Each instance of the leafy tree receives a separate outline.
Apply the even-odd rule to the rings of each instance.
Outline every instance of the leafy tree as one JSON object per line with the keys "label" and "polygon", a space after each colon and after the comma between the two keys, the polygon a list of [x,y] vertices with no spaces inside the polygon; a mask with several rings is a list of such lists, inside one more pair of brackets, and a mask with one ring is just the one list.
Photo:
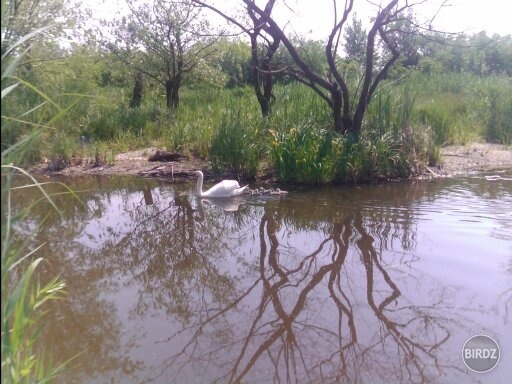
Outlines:
{"label": "leafy tree", "polygon": [[128,0],[128,4],[130,12],[130,16],[124,16],[108,24],[109,28],[108,34],[103,34],[102,43],[124,63],[160,84],[165,88],[167,108],[176,108],[179,104],[179,90],[191,77],[191,73],[209,56],[213,54],[212,46],[215,40],[210,38],[209,25],[207,21],[201,17],[200,10],[194,7],[189,1],[155,0],[141,3],[134,0]]}
{"label": "leafy tree", "polygon": [[503,75],[512,76],[512,35],[502,36],[497,35],[491,36],[487,36],[485,32],[472,35],[459,34],[447,37],[434,33],[426,35],[424,39],[418,40],[418,44],[422,47],[419,50],[421,57],[423,67],[427,58],[429,65],[435,61],[437,66],[441,66],[446,72],[469,72],[480,76],[495,75]]}
{"label": "leafy tree", "polygon": [[[31,48],[37,46],[43,47],[48,51],[53,51],[56,46],[56,42],[74,33],[74,26],[78,24],[80,17],[75,1],[55,0],[48,0],[44,1],[36,0],[2,0],[1,52],[3,57],[6,52],[7,47],[11,47],[16,43],[18,48],[6,53],[9,55],[17,54],[20,50],[26,50],[30,43]],[[33,49],[29,49],[24,54],[24,68],[26,69],[27,63],[41,58],[33,56]],[[45,50],[40,48],[39,53]]]}
{"label": "leafy tree", "polygon": [[245,42],[239,39],[235,40],[230,40],[226,38],[222,38],[217,42],[216,47],[218,49],[219,53],[215,61],[224,73],[228,75],[227,86],[230,87],[234,87],[250,83],[251,81],[251,50],[249,45]]}
{"label": "leafy tree", "polygon": [[413,67],[418,64],[420,57],[420,48],[421,46],[420,41],[424,39],[416,21],[414,15],[410,9],[409,9],[391,25],[391,29],[395,29],[397,32],[390,33],[390,39],[394,40],[394,44],[399,52],[401,57],[397,64],[399,64],[405,67]]}
{"label": "leafy tree", "polygon": [[348,25],[344,33],[344,48],[348,59],[354,60],[360,64],[363,64],[366,52],[366,47],[367,33],[362,24],[361,20],[354,15],[352,19],[352,24]]}
{"label": "leafy tree", "polygon": [[[304,60],[312,69],[318,73],[328,73],[328,64],[325,58],[325,45],[323,42],[316,40],[305,40],[299,36],[291,39],[292,43],[304,58]],[[293,58],[284,46],[280,46],[273,58],[274,76],[276,82],[287,83],[291,80],[300,80],[300,69],[296,64]]]}

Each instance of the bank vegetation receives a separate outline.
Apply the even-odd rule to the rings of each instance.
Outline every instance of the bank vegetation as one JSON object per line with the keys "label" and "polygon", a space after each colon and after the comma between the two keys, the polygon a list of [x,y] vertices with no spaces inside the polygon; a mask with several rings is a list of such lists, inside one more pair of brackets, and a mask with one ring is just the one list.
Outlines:
{"label": "bank vegetation", "polygon": [[[254,177],[262,168],[271,168],[279,180],[303,183],[354,182],[383,178],[406,177],[421,173],[425,166],[439,163],[441,146],[483,140],[508,144],[512,142],[512,36],[456,35],[420,29],[412,12],[413,8],[390,1],[388,7],[377,9],[375,22],[366,29],[347,7],[327,41],[317,41],[285,34],[272,18],[272,0],[263,11],[250,1],[244,1],[249,22],[231,19],[243,34],[238,37],[225,37],[216,29],[207,34],[206,14],[212,9],[197,6],[206,2],[168,2],[158,3],[131,4],[132,19],[121,18],[83,36],[81,41],[64,47],[54,35],[47,33],[7,54],[5,60],[12,59],[23,49],[27,49],[14,75],[2,80],[6,86],[19,82],[2,107],[2,151],[26,137],[42,122],[47,123],[35,142],[24,152],[23,165],[47,160],[50,169],[57,170],[72,164],[112,164],[118,152],[154,146],[208,160],[215,171],[233,173],[246,178]],[[12,21],[2,32],[11,39],[24,31]],[[24,19],[27,9],[21,6],[11,20]],[[80,15],[74,14],[73,22],[80,26]],[[58,3],[63,12],[66,3]]]}

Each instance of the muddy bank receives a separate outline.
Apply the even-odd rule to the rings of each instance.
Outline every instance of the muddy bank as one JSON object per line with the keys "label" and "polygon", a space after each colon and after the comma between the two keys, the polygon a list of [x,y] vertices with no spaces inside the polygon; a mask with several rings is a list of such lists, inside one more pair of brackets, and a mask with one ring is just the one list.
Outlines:
{"label": "muddy bank", "polygon": [[95,175],[142,175],[156,172],[160,169],[164,170],[169,167],[169,171],[173,170],[176,175],[184,174],[196,169],[207,169],[211,166],[208,161],[202,159],[191,157],[180,158],[179,161],[172,162],[160,161],[149,161],[149,158],[156,153],[159,149],[155,147],[151,147],[119,154],[116,155],[113,164],[93,164],[85,162],[78,164],[69,165],[62,169],[56,170],[52,170],[50,165],[47,163],[38,164],[31,169],[31,172],[39,174],[71,176],[88,174]]}
{"label": "muddy bank", "polygon": [[[114,164],[84,164],[72,165],[57,171],[50,171],[48,164],[39,164],[31,169],[32,173],[45,174],[50,174],[69,176],[89,174],[114,175],[139,175],[149,177],[161,177],[177,179],[191,177],[187,174],[192,170],[201,169],[207,174],[212,174],[210,163],[206,160],[193,157],[181,158],[177,161],[172,162],[154,161],[149,161],[150,156],[155,154],[158,148],[147,148],[133,151],[116,155]],[[472,143],[465,146],[446,146],[441,149],[442,161],[438,168],[431,168],[436,175],[445,176],[458,175],[480,170],[485,171],[508,168],[512,168],[512,146],[488,143]],[[265,174],[262,179],[269,178]]]}
{"label": "muddy bank", "polygon": [[448,175],[457,175],[475,171],[488,171],[502,169],[512,168],[512,146],[506,146],[498,144],[486,143],[472,143],[465,146],[446,146],[441,149],[442,158],[442,162],[441,166],[444,172]]}

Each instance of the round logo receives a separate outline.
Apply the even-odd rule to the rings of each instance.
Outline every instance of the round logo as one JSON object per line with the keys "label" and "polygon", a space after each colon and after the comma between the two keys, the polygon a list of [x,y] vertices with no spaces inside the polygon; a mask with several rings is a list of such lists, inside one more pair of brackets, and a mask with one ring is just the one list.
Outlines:
{"label": "round logo", "polygon": [[475,372],[481,373],[489,371],[497,365],[500,357],[500,350],[496,341],[491,337],[484,335],[476,335],[467,340],[462,349],[462,357],[465,364],[469,369]]}

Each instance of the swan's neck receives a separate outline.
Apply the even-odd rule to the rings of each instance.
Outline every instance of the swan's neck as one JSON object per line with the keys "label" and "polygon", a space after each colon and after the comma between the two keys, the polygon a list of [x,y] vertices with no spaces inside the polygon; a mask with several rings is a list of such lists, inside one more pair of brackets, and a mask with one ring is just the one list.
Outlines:
{"label": "swan's neck", "polygon": [[203,175],[199,173],[196,188],[196,195],[200,197],[203,196],[202,188],[203,182]]}

